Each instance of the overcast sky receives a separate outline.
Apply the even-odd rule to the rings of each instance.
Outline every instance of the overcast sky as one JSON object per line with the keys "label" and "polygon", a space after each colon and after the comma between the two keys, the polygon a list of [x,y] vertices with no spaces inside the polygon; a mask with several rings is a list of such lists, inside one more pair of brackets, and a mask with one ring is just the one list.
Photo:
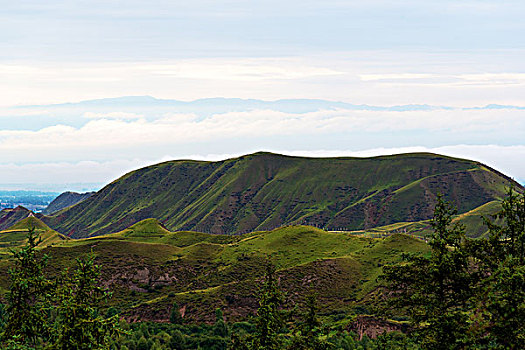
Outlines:
{"label": "overcast sky", "polygon": [[[75,1],[0,1],[0,179],[0,183],[107,182],[133,168],[161,160],[184,157],[215,159],[261,150],[310,155],[371,155],[416,150],[427,150],[481,160],[522,181],[525,177],[525,110],[514,107],[525,106],[525,2],[518,0],[429,0],[221,1],[203,0],[181,1],[119,1],[105,0]],[[422,110],[356,110],[334,106],[306,109],[299,103],[285,109],[275,106],[236,106],[233,102],[224,107],[160,109],[153,104],[134,109],[134,104],[119,103],[102,109],[88,103],[66,110],[46,105],[112,97],[145,96],[186,101],[215,97],[269,100],[288,99],[318,99],[376,106],[420,104],[451,107]],[[471,109],[495,104],[508,107]],[[43,105],[31,108],[20,106]]]}

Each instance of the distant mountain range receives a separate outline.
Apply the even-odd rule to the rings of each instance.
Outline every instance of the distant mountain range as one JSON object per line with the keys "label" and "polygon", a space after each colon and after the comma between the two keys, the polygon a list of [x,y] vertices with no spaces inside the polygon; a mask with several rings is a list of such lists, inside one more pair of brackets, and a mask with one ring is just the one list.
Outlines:
{"label": "distant mountain range", "polygon": [[445,110],[490,110],[511,109],[525,110],[524,106],[490,104],[485,106],[473,107],[466,107],[436,106],[425,104],[416,104],[385,106],[376,106],[318,99],[284,99],[272,101],[253,99],[227,98],[208,98],[191,101],[184,101],[169,99],[159,99],[149,96],[126,96],[122,97],[89,100],[71,103],[40,105],[17,106],[0,110],[0,128],[7,130],[38,130],[42,128],[59,124],[80,127],[91,121],[84,113],[109,113],[116,112],[133,113],[149,120],[154,120],[163,116],[168,113],[194,114],[203,119],[214,114],[260,110],[270,110],[296,114],[327,110],[380,111],[422,111]]}
{"label": "distant mountain range", "polygon": [[364,104],[355,104],[343,102],[318,99],[283,99],[270,101],[266,100],[216,97],[218,98],[206,98],[189,101],[184,101],[172,99],[160,99],[150,96],[125,96],[121,97],[87,100],[78,102],[46,105],[21,106],[17,108],[64,107],[99,107],[106,106],[110,107],[121,106],[162,106],[181,107],[185,106],[198,107],[214,107],[235,106],[247,108],[267,108],[281,110],[289,109],[288,112],[299,112],[298,109],[302,109],[301,113],[313,109],[326,109],[337,108],[359,110],[398,111],[420,110],[453,109],[516,109],[525,110],[525,106],[490,104],[483,106],[475,107],[459,108],[447,106],[436,106],[425,104],[416,104],[385,106],[375,106]]}
{"label": "distant mountain range", "polygon": [[116,180],[85,200],[43,220],[56,231],[75,238],[100,235],[120,231],[144,219],[157,218],[169,231],[189,230],[221,234],[232,234],[269,229],[292,224],[305,224],[332,230],[352,230],[367,229],[399,222],[413,222],[428,219],[432,216],[437,194],[441,193],[458,207],[459,213],[465,213],[487,203],[504,197],[506,186],[521,186],[504,175],[480,163],[428,153],[419,153],[367,158],[303,158],[261,152],[236,158],[215,162],[184,160],[165,162],[133,171]]}

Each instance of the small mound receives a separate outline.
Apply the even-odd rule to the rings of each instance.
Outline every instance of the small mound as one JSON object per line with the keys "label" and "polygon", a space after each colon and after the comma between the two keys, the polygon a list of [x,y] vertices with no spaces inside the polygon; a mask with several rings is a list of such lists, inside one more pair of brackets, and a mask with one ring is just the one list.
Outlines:
{"label": "small mound", "polygon": [[31,215],[26,218],[21,220],[7,229],[8,230],[29,230],[30,228],[34,228],[35,230],[48,231],[52,231],[52,229],[39,219],[34,216]]}
{"label": "small mound", "polygon": [[127,237],[158,238],[170,233],[158,220],[153,218],[149,218],[141,221],[137,223],[118,233],[117,234]]}
{"label": "small mound", "polygon": [[47,225],[37,218],[31,215],[13,225],[8,229],[0,232],[0,248],[10,248],[22,246],[27,242],[27,233],[30,229],[34,229],[39,236],[40,240],[39,247],[45,247],[69,239],[69,238],[51,229]]}
{"label": "small mound", "polygon": [[220,244],[226,244],[238,241],[240,236],[218,235],[211,234],[193,231],[182,231],[172,232],[168,230],[156,219],[150,218],[141,221],[119,232],[90,238],[88,239],[111,239],[126,240],[138,242],[151,243],[167,244],[178,247],[185,247],[204,242]]}

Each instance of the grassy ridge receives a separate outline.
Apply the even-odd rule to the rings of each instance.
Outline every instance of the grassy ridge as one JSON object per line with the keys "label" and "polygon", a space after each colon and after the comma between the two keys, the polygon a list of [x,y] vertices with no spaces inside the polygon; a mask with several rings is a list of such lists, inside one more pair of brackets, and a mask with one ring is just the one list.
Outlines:
{"label": "grassy ridge", "polygon": [[[197,321],[212,321],[216,307],[222,307],[228,319],[241,319],[252,313],[256,308],[255,294],[259,280],[264,273],[264,261],[269,255],[277,266],[280,279],[292,302],[297,302],[308,288],[312,287],[318,290],[326,308],[322,311],[328,315],[365,305],[367,296],[374,291],[383,264],[399,260],[402,252],[426,253],[428,249],[424,242],[405,235],[396,235],[383,239],[366,238],[346,233],[332,233],[308,226],[294,226],[236,236],[225,236],[194,232],[169,232],[157,221],[152,219],[143,221],[117,234],[77,240],[65,240],[42,246],[42,251],[51,256],[52,266],[70,266],[76,257],[93,251],[97,256],[97,261],[102,267],[103,283],[114,291],[113,305],[123,311],[123,315],[130,320],[147,320],[166,321],[170,304],[176,301],[186,310],[185,318]],[[6,276],[3,272],[0,276],[0,287],[4,292],[7,287]],[[4,265],[9,262],[4,259],[0,263]]]}
{"label": "grassy ridge", "polygon": [[6,230],[0,231],[0,253],[7,253],[6,248],[15,248],[24,245],[27,241],[26,237],[29,228],[33,228],[38,233],[41,240],[39,246],[44,247],[58,243],[62,243],[64,241],[69,240],[69,238],[53,230],[40,220],[34,216],[30,216],[18,222]]}
{"label": "grassy ridge", "polygon": [[475,162],[431,154],[420,153],[370,158],[313,158],[291,157],[267,153],[257,153],[219,162],[180,161],[166,162],[134,171],[116,180],[91,197],[80,203],[43,220],[55,230],[73,237],[95,236],[120,231],[144,219],[155,218],[171,231],[195,231],[215,233],[239,233],[270,229],[291,224],[315,225],[330,230],[351,230],[366,229],[406,221],[421,221],[431,217],[437,193],[442,193],[464,213],[486,203],[504,197],[504,188],[512,182],[502,175]]}
{"label": "grassy ridge", "polygon": [[[495,200],[484,204],[470,211],[455,216],[451,222],[458,223],[466,227],[467,236],[474,238],[482,237],[488,234],[488,229],[484,222],[483,217],[491,218],[497,223],[501,223],[499,219],[494,219],[493,216],[501,210],[501,201]],[[400,222],[393,224],[373,228],[366,230],[354,231],[353,233],[372,237],[377,236],[387,236],[396,233],[402,233],[411,235],[422,238],[428,237],[432,231],[430,220],[423,220],[414,222]]]}

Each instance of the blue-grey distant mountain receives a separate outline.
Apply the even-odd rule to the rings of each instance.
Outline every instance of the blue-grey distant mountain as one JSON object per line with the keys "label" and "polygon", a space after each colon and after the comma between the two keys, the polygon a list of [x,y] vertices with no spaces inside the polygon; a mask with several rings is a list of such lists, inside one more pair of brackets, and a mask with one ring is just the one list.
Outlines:
{"label": "blue-grey distant mountain", "polygon": [[148,107],[207,108],[211,107],[215,109],[220,110],[225,107],[237,109],[259,109],[264,108],[292,113],[301,113],[323,109],[332,109],[336,108],[352,110],[402,111],[447,109],[453,109],[453,107],[443,106],[434,106],[426,104],[417,104],[386,106],[374,106],[363,104],[354,104],[343,102],[318,99],[283,99],[271,101],[255,99],[227,98],[220,97],[214,98],[206,98],[189,101],[183,101],[171,99],[159,99],[149,96],[124,96],[120,97],[89,100],[71,103],[44,105],[21,106],[16,108],[38,108],[47,107],[51,108],[108,107]]}
{"label": "blue-grey distant mountain", "polygon": [[17,106],[0,111],[0,129],[7,130],[36,130],[55,125],[66,125],[78,128],[88,123],[91,119],[86,117],[86,113],[108,113],[117,112],[132,113],[140,115],[147,120],[156,120],[168,114],[196,114],[201,120],[216,114],[257,110],[270,110],[296,114],[328,110],[371,111],[426,111],[464,109],[489,110],[496,109],[525,109],[525,107],[509,105],[500,105],[492,104],[481,107],[458,108],[447,106],[436,106],[424,104],[416,104],[385,106],[376,106],[318,99],[285,99],[269,101],[254,99],[224,98],[220,97],[199,99],[192,101],[183,101],[171,99],[160,99],[149,96],[126,96],[120,97],[99,99],[68,103],[44,105]]}

